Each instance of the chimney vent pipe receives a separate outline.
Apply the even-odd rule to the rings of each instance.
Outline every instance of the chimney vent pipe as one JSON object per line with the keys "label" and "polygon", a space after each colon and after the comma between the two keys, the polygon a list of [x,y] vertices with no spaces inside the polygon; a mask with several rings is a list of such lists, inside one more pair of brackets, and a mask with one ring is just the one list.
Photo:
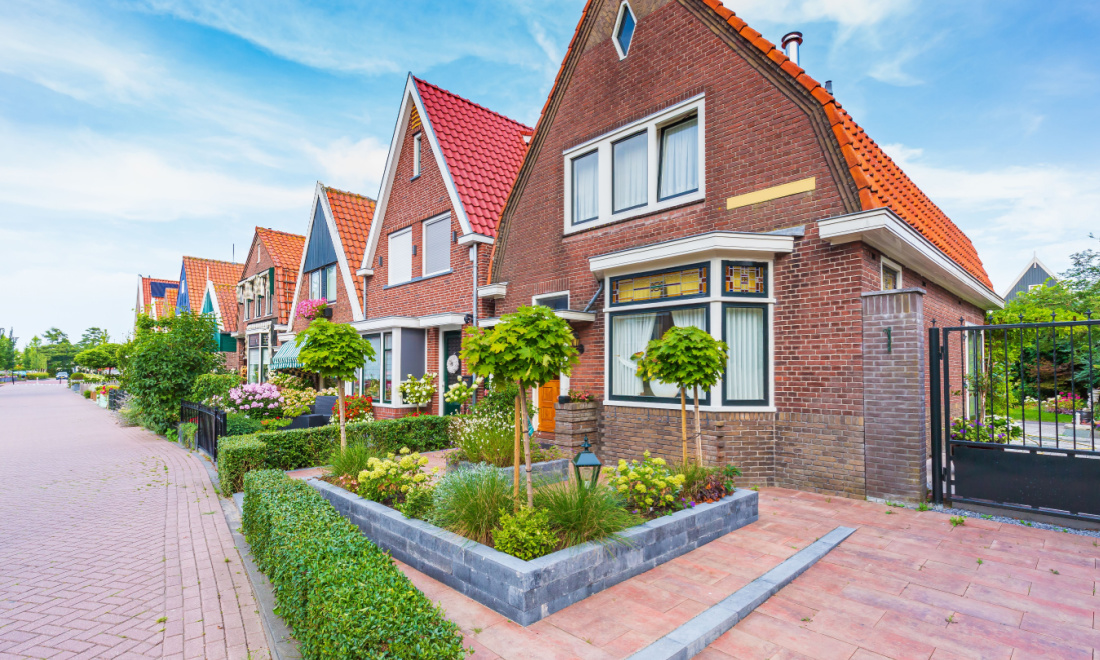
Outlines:
{"label": "chimney vent pipe", "polygon": [[833,94],[833,85],[832,80],[827,80],[824,85],[826,90],[829,94]]}
{"label": "chimney vent pipe", "polygon": [[799,55],[799,47],[803,41],[803,36],[801,32],[793,31],[782,37],[781,43],[785,54],[794,64],[800,66]]}

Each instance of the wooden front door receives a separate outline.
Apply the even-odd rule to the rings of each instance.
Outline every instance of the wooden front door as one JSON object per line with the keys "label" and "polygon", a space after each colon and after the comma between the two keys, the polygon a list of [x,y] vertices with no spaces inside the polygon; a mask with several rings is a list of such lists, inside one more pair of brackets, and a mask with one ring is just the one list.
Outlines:
{"label": "wooden front door", "polygon": [[559,395],[560,389],[560,380],[555,380],[547,383],[540,388],[537,405],[538,405],[538,432],[554,433],[555,429],[555,421],[556,415],[555,404]]}

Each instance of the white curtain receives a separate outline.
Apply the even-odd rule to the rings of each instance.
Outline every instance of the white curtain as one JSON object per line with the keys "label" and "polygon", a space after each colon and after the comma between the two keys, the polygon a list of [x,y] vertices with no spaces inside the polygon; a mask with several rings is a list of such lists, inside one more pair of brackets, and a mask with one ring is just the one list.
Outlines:
{"label": "white curtain", "polygon": [[[692,308],[694,309],[672,310],[671,315],[675,327],[694,327],[705,330],[707,309],[703,308]],[[668,384],[658,380],[650,381],[650,388],[655,396],[669,398],[679,398],[679,392],[677,384]]]}
{"label": "white curtain", "polygon": [[698,189],[698,119],[694,118],[664,129],[662,133],[659,197],[662,199]]}
{"label": "white curtain", "polygon": [[652,336],[657,317],[657,314],[638,314],[629,316],[618,316],[613,318],[613,342],[612,351],[613,385],[611,394],[615,395],[638,396],[643,393],[643,380],[636,375],[637,362],[631,357],[636,353],[643,352]]}
{"label": "white curtain", "polygon": [[726,399],[738,401],[755,401],[764,399],[765,367],[764,344],[765,310],[758,307],[728,307],[725,311],[726,336],[725,340],[729,347],[726,383]]}
{"label": "white curtain", "polygon": [[594,152],[577,158],[572,161],[573,175],[572,187],[573,207],[573,213],[572,220],[573,224],[595,219],[598,215],[598,152]]}
{"label": "white curtain", "polygon": [[635,136],[613,144],[613,206],[615,212],[647,203],[647,133],[643,132]]}

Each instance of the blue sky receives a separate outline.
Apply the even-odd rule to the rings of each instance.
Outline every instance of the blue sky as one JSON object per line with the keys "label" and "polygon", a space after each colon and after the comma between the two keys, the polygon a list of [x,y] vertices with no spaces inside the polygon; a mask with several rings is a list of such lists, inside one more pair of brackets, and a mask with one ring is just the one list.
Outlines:
{"label": "blue sky", "polygon": [[[79,3],[60,0],[5,0],[0,6],[0,322],[25,340],[55,324],[77,339],[86,326],[104,326],[119,340],[131,329],[137,273],[176,278],[182,254],[221,259],[243,258],[256,225],[303,233],[315,181],[375,196],[405,77],[409,71],[526,123],[535,123],[584,4],[582,0],[456,2],[300,2],[296,0],[111,0]],[[837,98],[923,189],[973,238],[998,291],[1008,284],[1035,251],[1053,270],[1064,270],[1070,253],[1090,246],[1089,231],[1100,231],[1100,134],[1095,130],[1100,82],[1092,41],[1100,26],[1100,3],[896,0],[730,0],[726,4],[772,41],[793,28],[804,32],[803,65],[817,80],[833,79]]]}

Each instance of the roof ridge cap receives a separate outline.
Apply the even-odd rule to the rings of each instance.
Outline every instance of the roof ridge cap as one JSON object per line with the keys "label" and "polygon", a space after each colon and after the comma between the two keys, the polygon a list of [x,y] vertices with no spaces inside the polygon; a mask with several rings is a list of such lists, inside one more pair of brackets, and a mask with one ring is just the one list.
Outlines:
{"label": "roof ridge cap", "polygon": [[358,197],[367,200],[372,203],[376,203],[376,200],[366,195],[345,190],[321,184],[322,188],[326,191],[330,191],[346,195]]}
{"label": "roof ridge cap", "polygon": [[524,130],[533,132],[533,128],[526,125],[501,113],[444,88],[413,75],[413,79],[418,83],[422,83],[486,112],[499,117],[521,128],[522,133]]}

